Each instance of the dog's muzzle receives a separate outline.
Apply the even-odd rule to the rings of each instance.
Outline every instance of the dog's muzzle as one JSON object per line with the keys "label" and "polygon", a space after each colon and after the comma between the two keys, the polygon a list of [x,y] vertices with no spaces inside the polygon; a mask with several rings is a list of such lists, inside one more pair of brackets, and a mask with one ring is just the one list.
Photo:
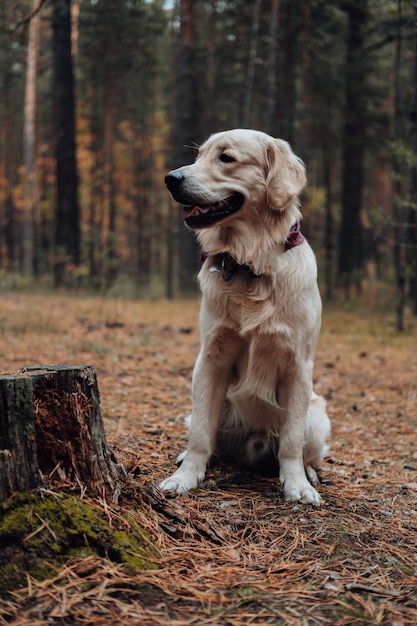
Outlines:
{"label": "dog's muzzle", "polygon": [[173,170],[166,175],[165,180],[168,190],[175,201],[181,204],[181,217],[190,229],[197,229],[206,228],[231,215],[237,211],[242,207],[244,200],[244,196],[239,193],[234,193],[227,197],[213,204],[206,204],[198,198],[187,193],[185,184],[186,180],[185,175],[180,170]]}

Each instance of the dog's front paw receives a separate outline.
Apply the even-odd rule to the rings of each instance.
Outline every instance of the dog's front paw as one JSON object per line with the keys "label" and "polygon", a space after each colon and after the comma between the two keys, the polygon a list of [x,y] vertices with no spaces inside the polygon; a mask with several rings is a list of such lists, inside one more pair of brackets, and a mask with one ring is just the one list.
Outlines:
{"label": "dog's front paw", "polygon": [[312,504],[319,507],[321,501],[321,497],[314,487],[306,480],[299,484],[288,484],[284,485],[284,496],[286,501],[293,502],[299,502],[305,504]]}
{"label": "dog's front paw", "polygon": [[182,494],[198,486],[199,478],[197,474],[187,471],[183,471],[181,466],[173,475],[164,480],[159,484],[160,488],[164,491],[169,491],[178,494]]}
{"label": "dog's front paw", "polygon": [[320,505],[321,498],[319,494],[307,479],[304,469],[293,467],[285,468],[281,466],[280,481],[283,487],[285,500],[292,502],[299,502],[305,504],[312,504],[316,506]]}

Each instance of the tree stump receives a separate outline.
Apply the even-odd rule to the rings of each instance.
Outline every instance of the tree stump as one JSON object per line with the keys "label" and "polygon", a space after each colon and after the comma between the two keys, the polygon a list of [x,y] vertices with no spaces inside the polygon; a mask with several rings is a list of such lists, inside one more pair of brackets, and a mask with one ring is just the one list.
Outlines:
{"label": "tree stump", "polygon": [[102,418],[96,372],[92,366],[62,366],[47,365],[43,367],[30,367],[15,375],[0,376],[0,502],[15,492],[30,490],[47,484],[49,479],[55,475],[61,479],[75,481],[93,495],[100,495],[117,502],[120,494],[120,479],[124,474],[123,466],[118,463],[107,442]]}

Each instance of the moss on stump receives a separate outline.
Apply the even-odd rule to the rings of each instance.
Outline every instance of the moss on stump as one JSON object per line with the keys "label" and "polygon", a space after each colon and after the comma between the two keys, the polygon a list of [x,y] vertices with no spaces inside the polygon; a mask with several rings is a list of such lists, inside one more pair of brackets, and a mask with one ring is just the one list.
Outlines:
{"label": "moss on stump", "polygon": [[117,529],[110,527],[108,517],[105,512],[73,496],[59,492],[55,493],[41,491],[37,493],[24,493],[16,494],[0,505],[0,597],[5,595],[10,591],[27,585],[27,574],[39,581],[56,575],[56,569],[61,567],[71,557],[84,557],[94,554],[112,561],[126,564],[133,572],[145,568],[154,568],[158,553],[143,529],[127,516],[128,527]]}

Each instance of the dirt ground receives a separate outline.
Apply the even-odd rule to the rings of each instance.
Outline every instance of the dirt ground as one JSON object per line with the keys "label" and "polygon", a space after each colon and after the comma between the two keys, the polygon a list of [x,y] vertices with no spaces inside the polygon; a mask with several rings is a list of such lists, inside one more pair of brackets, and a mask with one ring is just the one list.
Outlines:
{"label": "dirt ground", "polygon": [[190,410],[191,372],[199,348],[198,300],[171,302],[139,302],[58,295],[2,295],[0,301],[1,373],[10,373],[35,364],[95,365],[108,440],[129,473],[130,482],[119,507],[109,511],[109,519],[123,518],[129,511],[147,530],[158,550],[157,567],[130,574],[124,566],[99,557],[72,560],[56,572],[55,578],[42,582],[28,578],[28,585],[0,604],[0,623],[27,626],[80,624],[150,626],[278,624],[300,625],[321,624],[388,624],[392,626],[417,624],[417,320],[409,316],[404,334],[394,332],[393,319],[378,302],[361,306],[326,305],[315,367],[315,390],[327,398],[332,427],[331,451],[320,472],[322,503],[319,508],[285,503],[278,480],[225,467],[210,469],[201,488],[187,495],[157,502],[151,487],[174,469],[176,455],[185,448],[187,439],[183,419]]}

